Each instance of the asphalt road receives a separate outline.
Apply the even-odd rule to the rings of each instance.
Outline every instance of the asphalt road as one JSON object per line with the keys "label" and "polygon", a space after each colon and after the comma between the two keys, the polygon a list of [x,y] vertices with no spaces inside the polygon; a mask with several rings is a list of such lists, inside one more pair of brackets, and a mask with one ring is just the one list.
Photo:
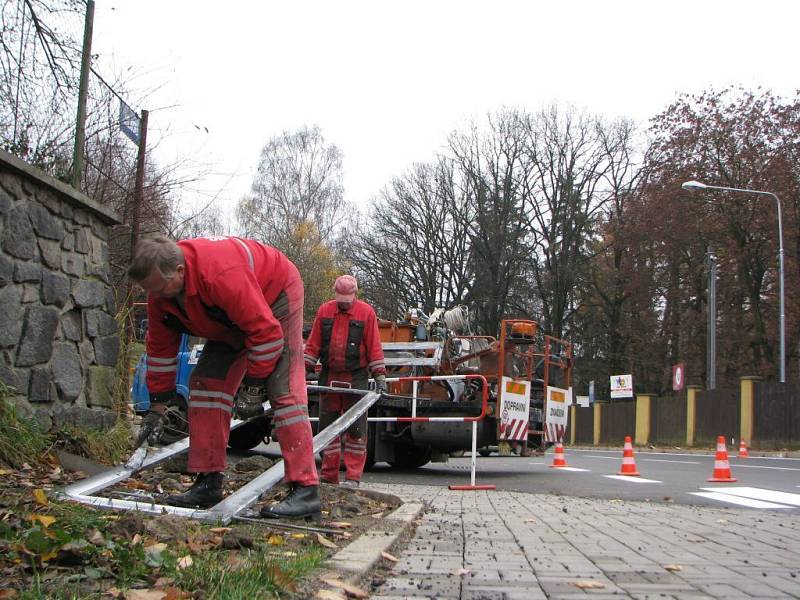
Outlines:
{"label": "asphalt road", "polygon": [[[567,448],[565,452],[568,468],[550,468],[553,456],[552,449],[543,457],[532,458],[491,456],[477,458],[476,484],[495,484],[499,490],[554,494],[576,497],[664,502],[692,505],[747,507],[763,510],[779,510],[800,512],[800,458],[754,457],[740,459],[733,455],[729,458],[732,474],[738,481],[734,483],[711,483],[706,480],[712,476],[714,465],[714,454],[636,451],[635,458],[640,477],[617,477],[622,461],[622,451],[609,451]],[[431,485],[470,484],[470,458],[450,458],[448,463],[431,463],[417,470],[399,471],[384,464],[377,464],[362,477],[367,482]]]}

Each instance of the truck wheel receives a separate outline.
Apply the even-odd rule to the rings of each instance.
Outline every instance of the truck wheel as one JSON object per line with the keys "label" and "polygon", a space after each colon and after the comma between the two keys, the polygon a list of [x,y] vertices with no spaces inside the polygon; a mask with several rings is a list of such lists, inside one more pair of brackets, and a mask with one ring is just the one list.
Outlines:
{"label": "truck wheel", "polygon": [[398,445],[395,448],[395,459],[392,461],[387,461],[392,467],[400,469],[412,469],[421,467],[431,461],[432,450],[429,446],[418,447]]}
{"label": "truck wheel", "polygon": [[263,442],[265,437],[269,435],[270,431],[270,421],[265,417],[260,417],[251,420],[230,432],[228,443],[229,447],[236,450],[246,450],[254,448]]}

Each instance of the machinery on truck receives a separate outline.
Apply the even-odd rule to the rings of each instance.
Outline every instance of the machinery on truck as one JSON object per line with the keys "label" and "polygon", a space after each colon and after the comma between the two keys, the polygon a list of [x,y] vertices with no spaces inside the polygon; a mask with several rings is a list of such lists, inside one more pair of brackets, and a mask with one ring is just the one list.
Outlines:
{"label": "machinery on truck", "polygon": [[[485,456],[495,447],[514,444],[523,455],[544,452],[549,445],[563,438],[567,424],[568,406],[571,401],[572,344],[541,333],[535,320],[508,319],[501,321],[499,336],[474,335],[470,332],[468,309],[460,305],[448,311],[438,309],[429,316],[415,309],[401,322],[378,321],[386,360],[389,393],[382,396],[369,410],[367,458],[367,468],[381,462],[404,469],[421,467],[429,462],[444,462],[453,454],[470,449],[472,445],[472,423],[464,420],[482,414],[482,380],[474,378],[443,379],[439,376],[483,375],[489,386],[489,402],[485,417],[477,422],[477,448]],[[229,446],[238,449],[253,448],[269,437],[271,423],[268,415],[251,421],[231,432]],[[133,401],[137,412],[147,409],[147,391],[144,385],[146,362],[140,359],[134,376]],[[183,340],[179,368],[186,380],[203,347]],[[185,406],[175,406],[172,421],[174,435],[185,435]],[[313,424],[319,408],[319,392],[309,392],[309,411]],[[427,421],[434,418],[448,417],[447,421]],[[408,377],[423,378],[415,381],[403,379]],[[435,380],[424,380],[428,376],[437,376]]]}
{"label": "machinery on truck", "polygon": [[[432,375],[483,375],[489,385],[489,403],[486,417],[477,423],[477,446],[482,455],[487,455],[493,447],[514,444],[526,455],[543,452],[550,444],[564,437],[571,394],[572,344],[540,333],[535,320],[503,319],[498,337],[467,334],[469,321],[467,307],[457,307],[448,311],[437,310],[429,318],[417,311],[404,323],[379,322],[387,366],[387,378]],[[369,422],[367,466],[383,461],[399,468],[415,468],[432,461],[446,461],[450,454],[471,449],[471,423],[455,419],[447,422],[395,422],[386,417],[473,417],[481,414],[481,392],[479,379],[389,383],[389,396],[382,397],[370,410],[369,416],[378,419]]]}

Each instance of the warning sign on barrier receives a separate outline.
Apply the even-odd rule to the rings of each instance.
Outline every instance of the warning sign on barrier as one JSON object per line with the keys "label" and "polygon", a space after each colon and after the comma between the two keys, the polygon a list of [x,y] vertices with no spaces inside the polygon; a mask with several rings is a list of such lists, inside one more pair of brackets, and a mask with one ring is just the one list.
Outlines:
{"label": "warning sign on barrier", "polygon": [[530,396],[530,381],[516,381],[506,376],[502,378],[500,406],[499,440],[514,440],[521,441],[527,438]]}
{"label": "warning sign on barrier", "polygon": [[562,441],[568,424],[568,412],[571,401],[571,389],[563,389],[548,385],[547,389],[545,411],[545,433],[546,441],[553,442],[558,442]]}

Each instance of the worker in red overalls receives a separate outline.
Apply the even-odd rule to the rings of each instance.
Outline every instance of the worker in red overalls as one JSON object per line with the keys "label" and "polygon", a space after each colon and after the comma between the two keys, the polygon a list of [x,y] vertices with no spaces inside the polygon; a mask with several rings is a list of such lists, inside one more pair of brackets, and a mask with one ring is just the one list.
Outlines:
{"label": "worker in red overalls", "polygon": [[208,339],[190,379],[188,471],[198,473],[193,485],[187,492],[167,497],[167,504],[208,507],[222,501],[226,451],[232,414],[243,420],[263,415],[263,401],[270,400],[273,411],[272,423],[285,463],[285,478],[292,490],[282,502],[265,510],[263,515],[274,518],[319,516],[318,477],[314,462],[302,354],[303,283],[294,264],[279,251],[255,241],[231,237],[175,241],[156,236],[139,242],[128,275],[148,293],[147,380],[152,405],[143,420],[139,440],[156,438],[163,428],[166,405],[174,399],[180,333],[188,333]]}
{"label": "worker in red overalls", "polygon": [[[357,389],[367,389],[369,373],[374,378],[377,392],[386,392],[386,371],[376,315],[372,307],[365,302],[355,299],[358,289],[356,279],[350,275],[343,275],[336,279],[334,287],[335,299],[325,303],[318,310],[305,349],[306,370],[313,372],[319,360],[322,367],[319,377],[319,385],[350,387]],[[358,488],[366,461],[367,417],[365,412],[347,431],[344,437],[344,462],[346,469],[346,478],[342,485]],[[325,428],[361,398],[357,394],[322,394],[319,418],[320,431]],[[341,440],[337,436],[323,451],[322,470],[321,477],[323,481],[339,484],[339,472]]]}

